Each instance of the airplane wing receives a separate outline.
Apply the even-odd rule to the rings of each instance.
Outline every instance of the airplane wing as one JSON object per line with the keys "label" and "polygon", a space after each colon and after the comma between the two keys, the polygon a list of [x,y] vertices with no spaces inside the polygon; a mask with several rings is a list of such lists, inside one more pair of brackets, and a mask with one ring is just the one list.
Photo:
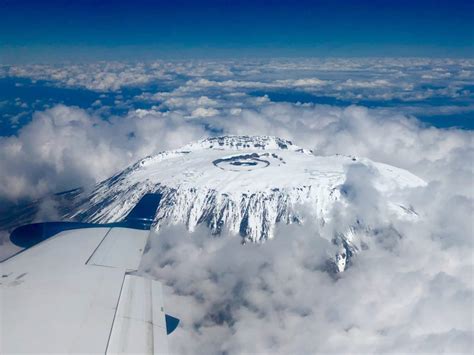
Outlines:
{"label": "airplane wing", "polygon": [[159,354],[168,352],[167,335],[177,324],[176,319],[165,314],[161,285],[158,281],[136,275],[149,234],[149,230],[127,228],[117,225],[82,228],[63,231],[48,239],[23,251],[0,264],[0,353],[98,353],[107,354],[126,353]]}

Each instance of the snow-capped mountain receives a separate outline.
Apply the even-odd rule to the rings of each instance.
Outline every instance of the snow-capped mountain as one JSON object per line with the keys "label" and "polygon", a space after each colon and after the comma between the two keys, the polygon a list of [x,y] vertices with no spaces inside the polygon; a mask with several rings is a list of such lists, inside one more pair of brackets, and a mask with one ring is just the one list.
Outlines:
{"label": "snow-capped mountain", "polygon": [[[225,136],[205,139],[176,150],[163,152],[156,155],[147,157],[112,177],[98,184],[90,194],[79,199],[73,211],[68,217],[87,221],[100,222],[118,221],[127,214],[145,193],[153,192],[161,195],[161,201],[155,217],[155,229],[171,224],[184,224],[191,232],[199,224],[207,225],[213,233],[218,234],[225,230],[243,237],[244,241],[261,242],[272,237],[277,223],[291,224],[303,221],[303,214],[312,216],[321,222],[327,220],[335,202],[341,200],[341,187],[345,181],[348,168],[353,165],[362,164],[376,171],[375,187],[390,199],[392,192],[402,188],[424,185],[423,180],[404,170],[365,159],[340,155],[330,156],[317,156],[310,151],[299,147],[289,141],[274,137]],[[402,214],[412,213],[393,200],[392,205]],[[339,263],[343,269],[350,250],[346,250],[346,254]]]}

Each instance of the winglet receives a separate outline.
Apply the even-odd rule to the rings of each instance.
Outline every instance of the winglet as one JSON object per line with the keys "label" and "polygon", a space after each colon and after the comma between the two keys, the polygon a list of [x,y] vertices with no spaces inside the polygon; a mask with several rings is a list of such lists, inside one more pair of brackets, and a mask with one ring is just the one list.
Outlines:
{"label": "winglet", "polygon": [[130,228],[141,229],[146,230],[150,229],[152,224],[158,207],[161,199],[161,194],[145,194],[133,209],[131,210],[122,223],[126,226]]}

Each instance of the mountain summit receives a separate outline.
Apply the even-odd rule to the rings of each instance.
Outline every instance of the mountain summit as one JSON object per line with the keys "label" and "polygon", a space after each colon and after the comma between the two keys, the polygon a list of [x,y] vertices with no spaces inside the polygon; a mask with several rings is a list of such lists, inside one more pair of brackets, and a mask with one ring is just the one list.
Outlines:
{"label": "mountain summit", "polygon": [[[328,219],[335,202],[340,201],[348,171],[351,166],[362,165],[376,172],[374,186],[390,200],[392,192],[405,188],[424,185],[423,180],[404,170],[362,158],[338,155],[330,156],[317,156],[313,152],[294,145],[291,141],[269,136],[224,136],[201,140],[172,151],[167,151],[147,157],[112,177],[98,184],[90,194],[80,199],[70,217],[77,219],[102,223],[120,220],[129,212],[145,193],[153,192],[161,195],[161,201],[155,217],[156,230],[165,225],[184,224],[191,232],[200,224],[207,225],[215,235],[224,231],[241,235],[244,241],[261,242],[273,237],[276,223],[301,223],[308,214],[323,223]],[[392,201],[393,208],[404,214],[412,212]]]}

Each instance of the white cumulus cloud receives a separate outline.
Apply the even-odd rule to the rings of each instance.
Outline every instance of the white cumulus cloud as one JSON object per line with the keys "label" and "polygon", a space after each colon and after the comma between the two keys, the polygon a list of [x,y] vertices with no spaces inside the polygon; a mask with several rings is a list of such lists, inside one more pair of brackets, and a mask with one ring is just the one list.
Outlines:
{"label": "white cumulus cloud", "polygon": [[[122,88],[174,81],[175,86],[168,91],[156,89],[138,94],[133,100],[148,103],[153,107],[135,109],[129,106],[129,112],[104,117],[100,100],[89,110],[57,104],[48,109],[34,113],[31,121],[22,127],[16,136],[0,137],[0,201],[14,202],[34,199],[49,193],[90,185],[108,177],[144,156],[179,147],[209,135],[236,134],[280,136],[321,155],[342,154],[368,158],[409,170],[427,181],[426,186],[401,192],[397,199],[416,211],[418,218],[400,219],[385,205],[383,195],[373,186],[370,171],[356,168],[347,174],[347,205],[335,205],[330,223],[323,227],[309,220],[302,226],[279,226],[274,239],[262,245],[240,245],[240,239],[230,235],[211,237],[205,226],[190,234],[181,226],[165,229],[151,239],[140,271],[164,281],[167,310],[182,319],[180,328],[170,338],[171,348],[178,353],[254,353],[473,353],[473,285],[474,143],[472,130],[440,129],[425,125],[414,117],[424,110],[415,102],[420,99],[430,112],[469,113],[473,109],[467,104],[457,105],[458,100],[471,99],[470,86],[474,64],[468,59],[389,59],[309,59],[305,60],[156,62],[132,64],[110,63],[70,66],[33,66],[0,68],[1,75],[53,80],[57,85],[115,92]],[[360,218],[370,222],[371,230],[363,232],[364,249],[345,272],[336,277],[327,272],[325,260],[336,252],[332,237],[342,229]],[[304,104],[272,101],[265,91],[271,90],[295,90],[342,99],[358,97],[363,99],[400,100],[402,108]],[[0,234],[0,256],[10,251],[6,232]],[[45,203],[38,218],[54,215],[54,205]],[[432,98],[455,100],[439,107],[429,103]]]}

